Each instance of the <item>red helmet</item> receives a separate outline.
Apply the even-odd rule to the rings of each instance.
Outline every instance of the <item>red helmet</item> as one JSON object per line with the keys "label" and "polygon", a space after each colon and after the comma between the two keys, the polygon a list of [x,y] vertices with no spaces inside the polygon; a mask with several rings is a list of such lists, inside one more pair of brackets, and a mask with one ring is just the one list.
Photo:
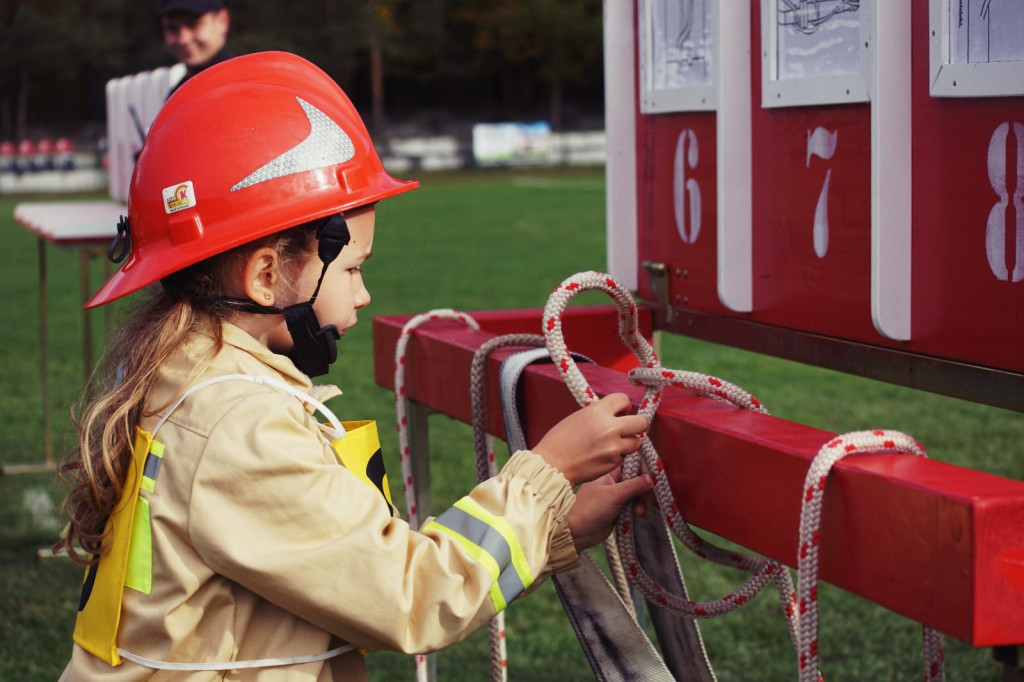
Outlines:
{"label": "red helmet", "polygon": [[154,121],[138,159],[131,181],[128,207],[131,250],[125,263],[86,304],[86,309],[101,305],[133,292],[194,263],[253,240],[302,223],[379,201],[417,187],[419,183],[395,180],[384,170],[363,122],[346,95],[330,77],[304,58],[281,52],[265,52],[233,58],[204,70],[183,84],[166,103]]}

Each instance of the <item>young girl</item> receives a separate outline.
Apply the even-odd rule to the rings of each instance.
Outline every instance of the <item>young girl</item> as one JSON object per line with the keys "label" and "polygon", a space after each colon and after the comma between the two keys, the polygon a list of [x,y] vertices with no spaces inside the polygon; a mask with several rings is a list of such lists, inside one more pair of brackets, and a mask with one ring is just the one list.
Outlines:
{"label": "young girl", "polygon": [[[59,545],[87,564],[71,660],[62,679],[140,680],[155,675],[177,679],[364,680],[363,652],[374,648],[425,653],[454,643],[487,621],[513,599],[550,574],[574,566],[578,550],[602,541],[623,505],[650,490],[649,479],[614,480],[623,456],[636,450],[647,419],[631,414],[626,396],[613,394],[559,422],[531,451],[516,452],[501,472],[416,532],[394,514],[379,476],[370,476],[375,437],[364,425],[345,429],[321,402],[339,393],[335,387],[312,385],[309,377],[325,373],[336,356],[336,342],[370,300],[360,272],[373,251],[374,203],[418,186],[385,174],[364,125],[343,92],[321,70],[293,54],[261,53],[229,60],[194,77],[170,98],[153,125],[132,178],[128,220],[123,219],[110,257],[127,261],[87,304],[96,307],[158,282],[106,350],[107,378],[98,380],[78,421],[79,457],[64,467],[73,484],[65,504],[71,526]],[[320,426],[313,411],[325,414],[331,425]]]}

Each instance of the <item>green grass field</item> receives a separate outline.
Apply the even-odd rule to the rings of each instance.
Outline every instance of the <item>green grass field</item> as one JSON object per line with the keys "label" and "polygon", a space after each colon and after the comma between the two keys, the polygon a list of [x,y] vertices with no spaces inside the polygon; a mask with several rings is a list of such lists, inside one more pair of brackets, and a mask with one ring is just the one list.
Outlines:
{"label": "green grass field", "polygon": [[[398,472],[392,394],[373,384],[370,316],[450,307],[466,310],[543,306],[552,287],[573,272],[605,268],[603,175],[596,171],[531,171],[422,176],[422,189],[379,206],[375,256],[363,272],[374,299],[361,324],[345,336],[341,359],[329,377],[346,392],[331,405],[341,417],[378,419],[390,471]],[[667,367],[708,372],[735,382],[757,395],[776,416],[838,432],[877,427],[901,429],[923,441],[933,458],[1014,478],[1024,478],[1024,415],[909,390],[666,334],[662,340],[662,360]],[[0,680],[54,680],[68,657],[81,571],[66,559],[35,560],[35,549],[56,538],[59,496],[52,474],[0,478],[0,650]],[[0,257],[3,320],[0,332],[0,463],[35,462],[42,456],[36,239],[12,221],[15,200],[0,200],[0,232],[6,241]],[[921,678],[920,626],[824,584],[821,589],[821,656],[825,680],[912,680]],[[795,679],[795,660],[776,599],[766,593],[739,612],[701,625],[719,681]],[[549,584],[507,610],[511,680],[585,680],[593,678]],[[77,254],[49,246],[49,311],[53,417],[58,451],[66,454],[71,433],[67,415],[83,382]],[[431,463],[435,509],[443,509],[473,485],[471,429],[442,416],[431,418]],[[439,680],[487,680],[486,632],[438,655]],[[947,640],[947,680],[1002,680],[1002,671],[987,652]],[[681,554],[692,595],[703,600],[720,597],[742,582],[742,575]],[[373,679],[414,679],[410,658],[381,652],[368,657]],[[579,297],[581,303],[607,303],[598,293]],[[99,285],[100,267],[93,264],[93,289]],[[97,335],[103,315],[95,315]]]}

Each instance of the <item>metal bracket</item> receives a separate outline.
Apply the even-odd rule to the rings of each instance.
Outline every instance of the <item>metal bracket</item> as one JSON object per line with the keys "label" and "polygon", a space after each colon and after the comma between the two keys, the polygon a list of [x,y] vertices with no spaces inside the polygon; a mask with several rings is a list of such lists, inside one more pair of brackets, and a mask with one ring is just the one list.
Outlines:
{"label": "metal bracket", "polygon": [[669,280],[669,270],[667,265],[661,262],[643,261],[640,266],[648,273],[651,290],[655,296],[657,305],[655,309],[656,313],[660,312],[661,317],[666,325],[670,325],[674,321],[675,311],[671,304]]}
{"label": "metal bracket", "polygon": [[998,646],[993,647],[992,654],[994,660],[1003,665],[1004,676],[1003,677],[1004,682],[1019,682],[1024,681],[1024,646]]}

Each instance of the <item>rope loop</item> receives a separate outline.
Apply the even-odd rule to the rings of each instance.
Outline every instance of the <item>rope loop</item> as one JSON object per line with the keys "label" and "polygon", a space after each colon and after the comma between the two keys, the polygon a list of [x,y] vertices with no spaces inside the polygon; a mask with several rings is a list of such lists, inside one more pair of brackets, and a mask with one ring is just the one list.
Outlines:
{"label": "rope loop", "polygon": [[[798,658],[801,682],[815,682],[819,681],[818,638],[818,594],[817,590],[821,516],[828,475],[838,461],[850,455],[861,454],[906,454],[923,457],[928,457],[922,445],[907,434],[897,431],[879,429],[851,432],[835,437],[823,445],[812,461],[805,478],[802,501],[797,559],[798,567],[798,588],[796,605],[799,617]],[[928,682],[941,682],[945,679],[942,635],[926,625],[923,629],[924,645],[924,679]]]}
{"label": "rope loop", "polygon": [[768,415],[767,410],[756,397],[732,383],[709,375],[691,371],[666,370],[659,365],[654,367],[640,367],[631,369],[627,374],[630,383],[647,387],[654,386],[672,386],[686,390],[697,395],[731,403],[739,407]]}
{"label": "rope loop", "polygon": [[[602,291],[612,297],[619,309],[618,336],[637,358],[642,366],[650,368],[661,366],[651,344],[639,332],[637,322],[637,307],[630,293],[613,277],[604,273],[591,271],[576,274],[562,282],[549,296],[542,318],[543,333],[548,350],[574,397],[581,406],[589,405],[597,399],[567,349],[562,330],[562,314],[569,301],[583,291],[592,290]],[[653,385],[646,390],[645,399],[655,404],[660,400],[661,388]]]}
{"label": "rope loop", "polygon": [[[568,351],[563,337],[561,317],[569,301],[583,291],[596,290],[608,294],[618,306],[618,331],[620,339],[638,359],[640,367],[630,372],[630,380],[645,387],[644,397],[637,411],[652,423],[665,386],[675,385],[749,409],[767,412],[757,399],[733,384],[709,375],[664,369],[651,346],[639,331],[637,307],[631,293],[613,277],[605,273],[590,271],[576,274],[566,279],[552,292],[545,307],[542,322],[547,348],[577,402],[584,407],[595,401],[596,397]],[[750,571],[752,575],[739,589],[721,599],[705,602],[696,602],[667,592],[647,575],[638,561],[632,528],[633,518],[631,510],[624,510],[616,525],[617,545],[631,583],[651,602],[693,618],[709,618],[733,611],[746,603],[774,579],[788,604],[791,600],[792,582],[787,570],[777,562],[722,549],[699,537],[682,518],[672,493],[660,458],[649,438],[642,434],[639,457],[631,455],[624,460],[622,476],[628,478],[640,475],[642,460],[654,484],[655,495],[673,533],[695,554],[721,564]],[[795,637],[795,619],[790,618],[791,636]]]}
{"label": "rope loop", "polygon": [[457,321],[477,331],[481,327],[469,314],[453,309],[436,309],[414,316],[402,328],[395,352],[394,381],[397,428],[399,439],[403,494],[406,502],[407,520],[414,531],[419,529],[417,502],[413,485],[413,469],[407,425],[408,421],[405,399],[405,375],[407,347],[414,330],[426,322],[444,319]]}
{"label": "rope loop", "polygon": [[[631,509],[624,509],[616,524],[617,544],[630,581],[650,602],[694,618],[709,618],[728,613],[746,603],[770,582],[775,583],[798,660],[801,682],[819,682],[818,657],[817,569],[822,502],[828,473],[837,460],[854,453],[906,453],[926,457],[923,447],[911,437],[896,431],[875,430],[849,433],[826,442],[808,469],[802,505],[798,554],[799,594],[794,588],[790,571],[778,561],[727,551],[700,538],[683,519],[663,471],[663,464],[649,437],[642,434],[639,457],[631,455],[623,462],[623,478],[640,475],[640,457],[654,482],[655,497],[672,530],[685,546],[702,558],[751,572],[750,578],[741,587],[721,599],[698,603],[667,592],[647,576],[637,558]],[[663,368],[650,345],[638,331],[636,305],[629,291],[610,275],[593,271],[576,274],[562,282],[552,293],[543,312],[543,330],[548,351],[579,405],[588,405],[597,399],[568,351],[562,335],[561,315],[569,301],[584,290],[604,291],[616,302],[619,313],[619,337],[640,361],[640,367],[628,371],[629,381],[646,389],[638,411],[652,423],[665,386],[673,386],[764,414],[769,412],[757,398],[734,384],[705,374]],[[925,626],[925,681],[938,682],[944,680],[941,634]]]}

